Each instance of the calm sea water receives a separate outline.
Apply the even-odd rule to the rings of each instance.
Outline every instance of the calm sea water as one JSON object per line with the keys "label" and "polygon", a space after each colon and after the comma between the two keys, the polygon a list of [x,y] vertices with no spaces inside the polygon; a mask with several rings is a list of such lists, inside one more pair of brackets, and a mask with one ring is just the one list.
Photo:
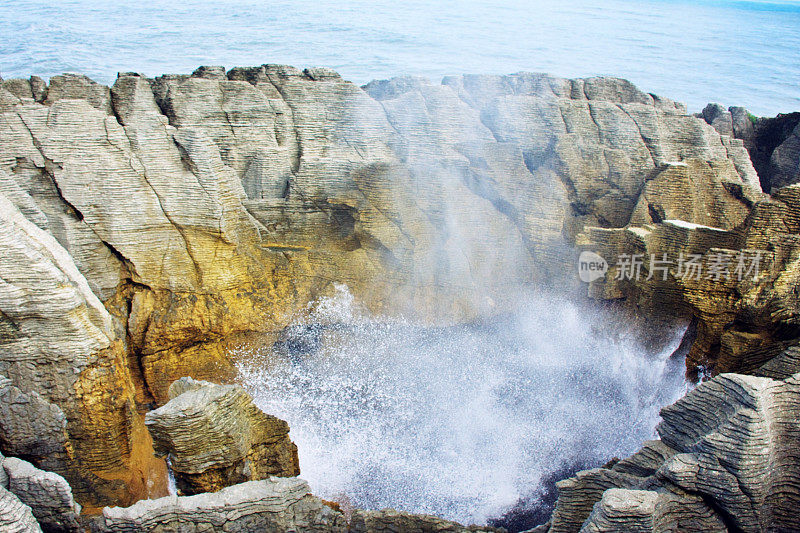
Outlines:
{"label": "calm sea water", "polygon": [[51,1],[0,1],[0,73],[5,77],[36,75],[45,77],[66,71],[82,72],[101,82],[112,83],[118,71],[138,71],[148,75],[187,72],[204,63],[230,66],[284,63],[299,66],[331,66],[356,83],[406,74],[426,76],[438,80],[442,75],[466,73],[511,73],[524,70],[574,77],[608,74],[628,78],[645,90],[686,102],[695,111],[710,101],[745,106],[758,115],[800,110],[800,1],[771,2],[654,0],[648,1],[596,0],[465,0],[351,0],[277,1],[121,0],[113,2],[95,0]]}

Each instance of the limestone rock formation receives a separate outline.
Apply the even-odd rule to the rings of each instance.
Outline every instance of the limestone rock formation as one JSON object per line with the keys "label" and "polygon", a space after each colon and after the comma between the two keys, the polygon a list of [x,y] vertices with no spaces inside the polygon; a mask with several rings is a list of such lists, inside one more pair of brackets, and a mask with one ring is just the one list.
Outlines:
{"label": "limestone rock formation", "polygon": [[690,532],[728,533],[726,526],[711,510],[706,507],[701,498],[677,497],[671,493],[660,493],[655,491],[620,489],[612,488],[604,492],[600,501],[595,504],[591,514],[581,528],[581,533],[608,533],[624,531],[634,533],[663,533],[679,531]]}
{"label": "limestone rock formation", "polygon": [[429,533],[440,532],[464,533],[468,532],[485,533],[504,531],[488,527],[465,526],[433,516],[425,515],[418,515],[396,511],[391,509],[377,511],[366,511],[358,510],[354,511],[349,527],[349,533],[378,533],[401,532]]}
{"label": "limestone rock formation", "polygon": [[731,107],[727,110],[718,104],[709,104],[699,116],[718,131],[722,135],[741,140],[748,151],[753,165],[759,177],[762,188],[766,193],[788,185],[800,182],[800,113],[781,114],[773,118],[752,116],[744,107]]}
{"label": "limestone rock formation", "polygon": [[637,454],[608,468],[585,471],[558,484],[559,497],[549,531],[654,531],[794,531],[800,529],[800,517],[795,513],[800,497],[800,456],[800,426],[797,421],[800,413],[800,373],[783,380],[733,374],[724,374],[701,384],[673,405],[662,409],[663,420],[657,429],[662,440],[649,443]]}
{"label": "limestone rock formation", "polygon": [[54,237],[29,220],[5,195],[0,195],[0,273],[0,371],[1,420],[0,451],[30,460],[42,468],[63,475],[84,503],[91,505],[101,501],[131,501],[152,493],[147,479],[153,470],[149,465],[154,461],[148,437],[135,406],[134,389],[128,373],[123,344],[118,340],[111,315],[95,295],[67,252]]}
{"label": "limestone rock formation", "polygon": [[153,438],[156,454],[168,455],[179,491],[187,495],[216,491],[224,487],[251,480],[265,479],[271,476],[290,477],[300,475],[297,448],[288,437],[289,428],[286,422],[264,413],[254,404],[251,397],[239,386],[222,386],[182,377],[170,387],[171,400],[161,407],[146,414],[145,422]]}
{"label": "limestone rock formation", "polygon": [[46,401],[36,392],[25,393],[13,386],[10,379],[0,376],[0,445],[7,454],[37,458],[41,464],[56,465],[58,456],[63,456],[68,446],[67,422],[63,412],[56,406]]}
{"label": "limestone rock formation", "polygon": [[42,530],[34,518],[30,508],[24,504],[13,494],[4,488],[0,486],[0,529],[5,533],[41,533]]}
{"label": "limestone rock formation", "polygon": [[[694,224],[678,219],[666,219],[656,224],[632,225],[623,229],[587,228],[577,241],[609,260],[612,266],[605,278],[592,283],[589,288],[591,296],[602,299],[626,299],[632,305],[649,313],[686,314],[697,321],[697,336],[687,357],[687,370],[691,378],[727,372],[752,373],[791,346],[798,344],[798,307],[794,288],[799,274],[795,261],[800,251],[797,240],[798,222],[800,215],[800,185],[796,184],[774,191],[771,197],[755,201],[748,215],[735,228],[720,222],[714,226]],[[641,275],[630,272],[618,258],[634,256],[641,262]],[[682,257],[684,268],[693,257],[696,268],[690,272],[678,266]],[[800,367],[782,369],[784,376],[796,373]],[[669,262],[654,270],[650,268],[664,258]],[[677,214],[677,209],[671,208],[664,213]],[[783,365],[792,363],[790,358],[783,358]]]}
{"label": "limestone rock formation", "polygon": [[734,125],[732,112],[727,110],[720,104],[711,103],[703,109],[702,114],[703,119],[721,134],[730,137],[734,137]]}
{"label": "limestone rock formation", "polygon": [[6,458],[3,462],[2,466],[8,477],[9,482],[8,489],[25,504],[30,507],[35,518],[46,533],[68,533],[81,531],[78,519],[80,512],[80,506],[74,501],[71,489],[64,478],[54,473],[41,470],[27,462],[16,458]]}
{"label": "limestone rock formation", "polygon": [[347,527],[344,515],[332,509],[310,494],[309,485],[297,478],[273,478],[266,480],[252,481],[229,487],[215,493],[181,497],[169,496],[154,500],[145,500],[127,508],[104,508],[100,531],[112,533],[137,533],[145,531],[197,531],[227,533],[249,533],[255,531],[294,531],[298,533],[344,533]]}
{"label": "limestone rock formation", "polygon": [[[451,322],[509,310],[525,289],[547,283],[575,289],[572,244],[603,234],[608,246],[641,246],[649,227],[675,219],[725,230],[716,246],[734,246],[739,226],[777,227],[788,251],[792,226],[789,194],[764,202],[736,120],[724,135],[677,103],[642,92],[624,80],[605,78],[570,80],[535,74],[448,77],[439,85],[417,78],[396,78],[357,87],[330,70],[266,65],[250,68],[202,67],[191,75],[166,75],[152,79],[124,72],[110,89],[77,74],[0,82],[0,279],[0,373],[8,379],[9,438],[0,435],[0,448],[64,476],[87,511],[165,493],[165,466],[154,459],[141,414],[169,401],[169,384],[183,376],[226,382],[235,376],[231,349],[280,332],[298,312],[342,282],[371,311],[408,314],[422,321]],[[751,331],[742,325],[729,336],[725,326],[734,315],[751,325],[727,292],[704,293],[674,288],[666,309],[696,317],[700,334],[690,362],[730,369],[765,363],[765,358],[747,358]],[[632,288],[610,286],[592,288],[595,295],[637,300]],[[751,293],[756,318],[767,319],[768,297]],[[780,315],[776,327],[758,322],[773,340],[793,319]],[[26,416],[24,404],[42,417]]]}
{"label": "limestone rock formation", "polygon": [[770,163],[772,174],[772,187],[780,187],[800,182],[800,120],[798,120],[797,125],[790,135],[774,150],[770,159]]}

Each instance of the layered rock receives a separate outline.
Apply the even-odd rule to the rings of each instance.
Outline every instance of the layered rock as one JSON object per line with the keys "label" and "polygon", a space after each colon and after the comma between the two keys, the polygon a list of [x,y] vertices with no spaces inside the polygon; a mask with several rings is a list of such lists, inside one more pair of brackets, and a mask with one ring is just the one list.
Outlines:
{"label": "layered rock", "polygon": [[[774,191],[771,197],[755,201],[748,216],[734,227],[721,221],[716,226],[693,224],[677,219],[667,219],[655,224],[632,225],[623,229],[588,228],[578,241],[608,259],[612,265],[606,277],[592,283],[588,291],[596,298],[625,298],[631,305],[650,313],[687,314],[697,321],[697,336],[691,347],[687,360],[687,371],[691,377],[727,372],[752,373],[789,347],[798,343],[798,313],[795,289],[798,274],[796,262],[800,252],[797,239],[800,216],[800,185],[793,185]],[[785,357],[780,364],[784,376],[800,371],[800,366]],[[642,269],[637,273],[630,270],[630,260],[636,254]],[[686,267],[693,256],[699,267],[687,273]],[[665,209],[666,216],[678,215],[674,209]],[[658,265],[664,258],[670,263]],[[682,258],[684,269],[678,268]]]}
{"label": "layered rock", "polygon": [[759,176],[763,190],[767,192],[789,185],[800,182],[800,113],[781,114],[774,118],[754,117],[743,107],[731,107],[727,110],[719,104],[709,104],[700,116],[717,130],[720,134],[742,140],[750,155],[753,165]]}
{"label": "layered rock", "polygon": [[800,117],[797,117],[797,125],[792,132],[774,151],[770,159],[770,165],[773,173],[771,186],[775,187],[779,187],[800,182]]}
{"label": "layered rock", "polygon": [[41,533],[42,530],[34,518],[30,508],[24,504],[13,494],[4,488],[0,486],[0,529],[5,532],[10,533]]}
{"label": "layered rock", "polygon": [[91,506],[97,502],[114,501],[131,501],[159,490],[149,479],[154,470],[151,445],[135,404],[133,388],[127,368],[123,343],[118,339],[111,316],[93,292],[68,253],[51,235],[32,222],[4,195],[0,195],[0,270],[3,282],[0,286],[0,375],[0,390],[2,414],[0,448],[4,453],[28,459],[44,469],[61,474],[68,480],[82,501]]}
{"label": "layered rock", "polygon": [[45,533],[69,533],[81,531],[78,519],[80,512],[80,506],[75,503],[71,489],[66,480],[57,474],[38,469],[29,463],[17,458],[6,458],[3,462],[2,467],[8,477],[8,489],[26,505],[30,507],[33,515]]}
{"label": "layered rock", "polygon": [[[4,80],[0,86],[0,195],[3,220],[0,277],[10,283],[0,287],[0,373],[9,379],[16,405],[32,405],[43,418],[27,421],[21,408],[15,411],[19,436],[0,441],[0,448],[65,476],[88,511],[104,503],[124,503],[164,489],[164,465],[154,462],[140,413],[169,401],[169,385],[182,375],[224,381],[235,376],[229,349],[279,331],[305,306],[343,282],[372,311],[407,313],[423,321],[450,322],[508,310],[525,289],[545,282],[574,287],[571,244],[590,226],[607,229],[663,223],[672,218],[733,230],[746,222],[760,196],[757,177],[741,140],[724,135],[674,102],[644,93],[621,79],[569,80],[534,74],[449,77],[439,86],[423,79],[399,78],[357,87],[329,70],[266,65],[253,68],[202,68],[192,75],[169,75],[151,79],[125,72],[110,89],[79,75],[55,76],[47,87],[41,80]],[[718,359],[712,344],[697,349],[693,361]],[[716,339],[721,323],[713,322],[698,339]]]}
{"label": "layered rock", "polygon": [[677,531],[697,531],[727,533],[725,525],[703,502],[699,497],[690,498],[652,491],[620,489],[613,488],[604,492],[600,501],[595,504],[591,514],[581,528],[581,533],[611,533],[620,531],[642,533],[663,533]]}
{"label": "layered rock", "polygon": [[128,508],[105,508],[99,527],[100,531],[137,533],[144,531],[200,531],[226,533],[261,531],[295,531],[299,533],[344,533],[347,529],[344,515],[332,509],[310,494],[310,489],[304,481],[296,478],[273,478],[267,480],[253,481],[225,488],[215,493],[181,497],[169,496],[155,500],[142,501]]}
{"label": "layered rock", "polygon": [[800,426],[797,422],[800,408],[800,374],[781,380],[734,374],[724,374],[700,385],[674,404],[662,410],[662,420],[657,429],[662,441],[649,443],[637,454],[608,468],[585,471],[558,484],[559,497],[549,531],[729,531],[793,531],[800,528],[800,519],[795,511],[800,495]]}
{"label": "layered rock", "polygon": [[299,463],[296,445],[288,437],[289,427],[286,422],[262,412],[253,402],[251,397],[239,386],[223,386],[183,377],[171,385],[169,393],[172,399],[160,408],[147,413],[144,421],[153,437],[156,454],[168,456],[178,489],[186,495],[217,491],[224,487],[252,480],[266,479],[271,476],[291,477],[299,475]]}
{"label": "layered rock", "polygon": [[466,526],[433,516],[400,512],[390,509],[378,511],[368,511],[356,510],[350,521],[348,532],[353,533],[413,532],[426,533],[442,532],[463,533],[471,532],[484,533],[506,531],[488,527]]}

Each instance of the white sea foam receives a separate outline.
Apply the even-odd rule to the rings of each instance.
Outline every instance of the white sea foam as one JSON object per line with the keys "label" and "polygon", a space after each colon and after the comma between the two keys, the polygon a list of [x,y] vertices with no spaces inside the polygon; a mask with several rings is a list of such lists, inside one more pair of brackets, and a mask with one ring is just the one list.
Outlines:
{"label": "white sea foam", "polygon": [[371,318],[361,315],[348,292],[340,287],[337,297],[321,301],[315,310],[299,320],[285,341],[255,364],[242,366],[244,383],[262,409],[288,421],[300,455],[302,475],[320,496],[335,499],[345,495],[356,506],[370,508],[390,507],[416,512],[431,513],[468,523],[480,523],[535,491],[540,479],[563,465],[576,462],[601,463],[616,455],[632,454],[644,440],[653,437],[658,409],[683,393],[682,362],[666,361],[679,342],[680,331],[662,352],[651,356],[626,330],[627,324],[615,324],[575,304],[542,295],[534,297],[520,314],[483,325],[425,329],[405,321]]}

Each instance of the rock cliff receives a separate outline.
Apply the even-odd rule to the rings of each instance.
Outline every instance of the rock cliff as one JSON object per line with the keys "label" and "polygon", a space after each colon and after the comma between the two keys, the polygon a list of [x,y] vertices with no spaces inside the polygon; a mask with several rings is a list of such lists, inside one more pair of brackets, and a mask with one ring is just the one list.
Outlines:
{"label": "rock cliff", "polygon": [[741,107],[732,107],[727,110],[719,104],[709,104],[699,116],[716,129],[720,134],[742,140],[751,158],[753,165],[759,176],[763,191],[769,192],[800,181],[800,113],[781,114],[773,118],[753,116]]}
{"label": "rock cliff", "polygon": [[[611,251],[769,248],[771,268],[762,282],[707,286],[598,283],[591,286],[594,297],[663,304],[667,316],[693,316],[698,333],[689,363],[714,371],[743,371],[766,363],[774,353],[764,348],[791,339],[796,189],[787,188],[765,198],[742,138],[730,135],[736,123],[688,115],[680,104],[642,92],[624,80],[605,78],[570,80],[535,74],[448,77],[439,85],[417,78],[399,78],[356,87],[329,70],[266,65],[252,68],[201,67],[192,75],[143,76],[124,72],[110,89],[78,75],[0,81],[0,363],[2,406],[0,450],[65,476],[86,511],[165,494],[165,463],[156,459],[142,415],[169,400],[169,385],[180,376],[226,381],[235,377],[231,348],[277,334],[298,311],[342,282],[372,311],[409,314],[426,322],[451,322],[509,310],[524,289],[545,283],[577,290],[573,244]],[[776,158],[791,167],[793,143]]]}
{"label": "rock cliff", "polygon": [[559,497],[548,532],[573,531],[598,532],[602,531],[693,532],[718,531],[797,531],[800,527],[796,508],[799,497],[800,462],[797,455],[800,433],[797,417],[800,374],[781,380],[735,374],[723,374],[700,385],[676,403],[661,410],[663,420],[657,428],[661,440],[648,443],[634,456],[605,468],[580,472],[574,477],[558,483]]}

